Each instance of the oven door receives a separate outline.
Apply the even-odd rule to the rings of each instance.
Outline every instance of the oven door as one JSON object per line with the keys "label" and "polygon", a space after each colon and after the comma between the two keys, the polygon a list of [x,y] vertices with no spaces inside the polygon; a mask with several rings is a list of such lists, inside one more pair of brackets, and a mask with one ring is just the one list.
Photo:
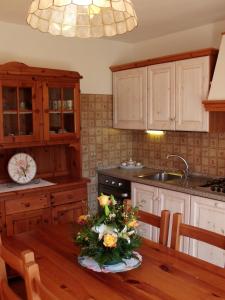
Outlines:
{"label": "oven door", "polygon": [[99,184],[98,187],[98,194],[100,195],[102,192],[105,195],[109,195],[107,196],[113,195],[117,201],[122,202],[126,199],[129,199],[131,195],[130,196],[130,191],[126,191],[120,190],[116,188],[108,186],[101,184]]}

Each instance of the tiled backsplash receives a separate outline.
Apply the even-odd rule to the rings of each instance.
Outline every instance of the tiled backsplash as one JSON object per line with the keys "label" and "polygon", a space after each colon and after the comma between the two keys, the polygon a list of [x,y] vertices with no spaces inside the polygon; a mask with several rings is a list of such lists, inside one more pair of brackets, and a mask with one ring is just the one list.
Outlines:
{"label": "tiled backsplash", "polygon": [[91,178],[91,183],[89,186],[89,206],[92,211],[96,209],[97,181],[96,168],[100,168],[117,166],[121,161],[129,159],[132,156],[134,160],[141,161],[145,166],[157,168],[184,169],[183,163],[176,159],[166,159],[167,154],[177,154],[182,156],[188,161],[191,173],[199,173],[214,176],[221,176],[225,177],[225,134],[215,134],[184,132],[166,132],[165,136],[157,137],[152,137],[141,131],[131,130],[117,130],[112,128],[112,95],[101,95],[83,94],[81,97],[81,115],[82,137],[83,176]]}
{"label": "tiled backsplash", "polygon": [[164,136],[156,137],[149,136],[143,132],[138,132],[133,133],[133,145],[132,147],[134,159],[142,161],[144,165],[156,168],[179,169],[183,169],[184,167],[183,163],[179,160],[175,158],[166,159],[167,154],[177,154],[183,156],[189,164],[191,173],[197,173],[214,176],[225,176],[225,134],[213,134],[189,132],[166,132]]}
{"label": "tiled backsplash", "polygon": [[117,166],[122,160],[126,160],[127,158],[132,156],[132,138],[133,134],[132,131],[124,130],[117,130],[112,128],[112,96],[108,95],[99,95],[83,94],[81,97],[81,125],[82,129],[81,133],[82,139],[82,162],[83,176],[91,179],[91,182],[89,186],[89,207],[91,211],[95,211],[97,203],[96,201],[97,191],[97,179],[96,168],[105,168],[111,166]]}

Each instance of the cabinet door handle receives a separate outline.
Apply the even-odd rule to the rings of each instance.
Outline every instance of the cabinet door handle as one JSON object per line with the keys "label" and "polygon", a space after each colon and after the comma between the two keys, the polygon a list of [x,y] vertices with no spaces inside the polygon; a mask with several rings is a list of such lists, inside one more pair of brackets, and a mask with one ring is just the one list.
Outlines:
{"label": "cabinet door handle", "polygon": [[32,205],[28,202],[23,204],[25,205],[24,206],[27,208],[31,206]]}

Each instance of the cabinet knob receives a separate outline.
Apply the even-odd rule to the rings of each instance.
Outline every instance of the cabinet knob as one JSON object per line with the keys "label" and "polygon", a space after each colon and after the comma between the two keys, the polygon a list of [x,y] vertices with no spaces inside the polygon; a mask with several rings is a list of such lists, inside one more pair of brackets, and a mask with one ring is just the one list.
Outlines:
{"label": "cabinet knob", "polygon": [[27,208],[31,206],[32,205],[28,202],[23,204],[25,205],[24,206]]}

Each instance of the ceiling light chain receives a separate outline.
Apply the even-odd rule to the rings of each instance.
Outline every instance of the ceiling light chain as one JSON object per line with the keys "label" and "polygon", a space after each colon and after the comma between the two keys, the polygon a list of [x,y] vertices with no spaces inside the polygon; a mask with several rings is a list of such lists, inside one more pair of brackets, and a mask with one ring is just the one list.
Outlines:
{"label": "ceiling light chain", "polygon": [[137,18],[132,1],[130,0],[33,0],[30,7],[27,19],[27,21],[30,26],[43,32],[48,32],[54,35],[61,35],[69,37],[75,37],[73,36],[84,38],[94,37],[96,38],[104,36],[112,36],[133,30],[137,25]]}

